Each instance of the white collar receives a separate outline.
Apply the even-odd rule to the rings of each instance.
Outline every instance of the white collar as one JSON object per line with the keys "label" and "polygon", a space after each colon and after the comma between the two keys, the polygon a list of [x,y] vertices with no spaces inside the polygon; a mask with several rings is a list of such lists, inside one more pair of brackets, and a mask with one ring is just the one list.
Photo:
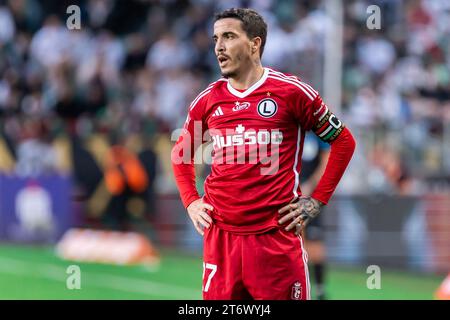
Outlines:
{"label": "white collar", "polygon": [[241,92],[233,88],[230,83],[228,79],[227,83],[227,87],[230,93],[240,98],[244,98],[250,94],[258,88],[264,83],[267,78],[270,69],[264,68],[264,71],[262,77],[255,83],[253,85],[243,92]]}

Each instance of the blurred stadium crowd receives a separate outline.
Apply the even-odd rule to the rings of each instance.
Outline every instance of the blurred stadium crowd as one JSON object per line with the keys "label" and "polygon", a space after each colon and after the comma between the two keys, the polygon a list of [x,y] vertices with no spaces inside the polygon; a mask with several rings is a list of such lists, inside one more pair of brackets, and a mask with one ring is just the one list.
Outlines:
{"label": "blurred stadium crowd", "polygon": [[[88,0],[75,2],[81,7],[81,30],[68,30],[66,9],[75,1],[59,0],[0,0],[0,170],[30,177],[53,172],[74,172],[82,194],[99,192],[95,187],[105,172],[106,185],[111,193],[120,192],[120,181],[114,180],[114,174],[106,175],[109,164],[122,158],[142,160],[142,166],[134,171],[146,170],[150,178],[146,181],[136,181],[137,187],[151,183],[154,190],[161,193],[175,193],[176,189],[171,175],[170,162],[171,132],[184,124],[188,103],[210,82],[219,77],[211,39],[213,13],[232,6],[249,6],[261,12],[269,24],[268,40],[263,59],[265,65],[298,75],[318,89],[322,90],[325,33],[335,26],[325,12],[324,1],[264,0],[253,1],[197,0]],[[384,192],[392,194],[415,194],[433,186],[448,190],[450,183],[450,22],[450,2],[442,0],[390,1],[344,1],[342,104],[338,112],[359,140],[358,153],[339,191],[344,194]],[[366,28],[367,7],[371,4],[380,5],[382,18],[380,31]],[[105,155],[104,150],[110,150],[112,161]],[[118,151],[110,146],[128,148]]]}

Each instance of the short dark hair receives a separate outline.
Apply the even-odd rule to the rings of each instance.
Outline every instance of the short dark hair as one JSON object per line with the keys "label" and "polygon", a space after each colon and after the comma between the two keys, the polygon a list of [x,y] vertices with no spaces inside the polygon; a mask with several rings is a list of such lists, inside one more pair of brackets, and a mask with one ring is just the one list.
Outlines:
{"label": "short dark hair", "polygon": [[214,22],[226,18],[234,18],[240,20],[242,24],[242,28],[247,34],[248,38],[252,39],[255,37],[261,37],[260,57],[262,57],[267,36],[267,25],[261,15],[254,10],[246,8],[231,8],[216,14],[215,13]]}

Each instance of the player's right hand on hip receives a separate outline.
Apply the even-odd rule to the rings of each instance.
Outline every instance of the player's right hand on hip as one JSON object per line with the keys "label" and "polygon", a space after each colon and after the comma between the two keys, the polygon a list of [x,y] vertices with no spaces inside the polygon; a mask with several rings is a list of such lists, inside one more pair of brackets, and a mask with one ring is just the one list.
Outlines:
{"label": "player's right hand on hip", "polygon": [[203,228],[210,228],[212,223],[212,219],[207,213],[207,211],[213,211],[214,209],[210,204],[204,203],[202,198],[194,201],[187,207],[187,211],[196,229],[200,235],[204,235]]}

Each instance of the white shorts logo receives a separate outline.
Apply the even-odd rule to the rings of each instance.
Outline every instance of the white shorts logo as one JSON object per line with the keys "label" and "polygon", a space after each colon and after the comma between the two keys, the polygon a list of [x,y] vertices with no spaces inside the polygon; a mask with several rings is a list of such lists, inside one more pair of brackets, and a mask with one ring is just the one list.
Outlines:
{"label": "white shorts logo", "polygon": [[297,283],[296,281],[292,287],[291,298],[293,300],[301,300],[302,298],[302,287],[300,282],[298,280]]}
{"label": "white shorts logo", "polygon": [[276,102],[273,99],[267,98],[260,101],[257,108],[259,115],[260,115],[265,118],[269,118],[275,115],[277,111],[278,107]]}

